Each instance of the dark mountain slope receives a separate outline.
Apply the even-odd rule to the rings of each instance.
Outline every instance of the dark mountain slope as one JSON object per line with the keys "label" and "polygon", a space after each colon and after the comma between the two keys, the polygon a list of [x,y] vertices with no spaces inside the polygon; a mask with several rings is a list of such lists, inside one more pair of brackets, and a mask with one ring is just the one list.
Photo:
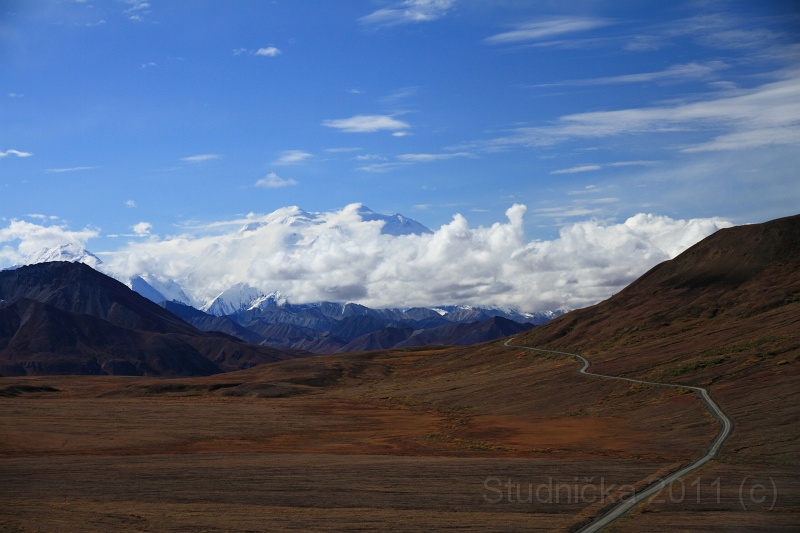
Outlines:
{"label": "dark mountain slope", "polygon": [[800,215],[760,224],[723,229],[690,248],[673,260],[659,264],[615,296],[597,305],[566,314],[537,329],[528,336],[530,340],[555,346],[570,346],[577,349],[598,351],[603,344],[649,339],[681,332],[692,323],[701,323],[713,317],[718,322],[746,319],[789,304],[797,304],[800,299]]}
{"label": "dark mountain slope", "polygon": [[341,348],[338,352],[358,352],[388,349],[396,346],[410,337],[416,331],[412,328],[405,328],[387,327],[378,331],[358,337]]}
{"label": "dark mountain slope", "polygon": [[186,336],[139,331],[121,327],[90,315],[71,312],[29,299],[21,299],[7,306],[0,307],[0,375],[89,374],[152,375],[206,375],[220,372],[220,367],[187,342]]}
{"label": "dark mountain slope", "polygon": [[481,343],[516,334],[526,331],[534,327],[532,324],[520,324],[508,319],[500,317],[494,317],[480,322],[451,324],[417,331],[407,339],[398,343],[395,347],[400,348],[405,347],[431,345],[446,345],[461,346]]}
{"label": "dark mountain slope", "polygon": [[194,332],[194,327],[147,299],[130,290],[123,284],[81,263],[49,262],[22,267],[14,270],[0,272],[0,300],[13,301],[26,298],[50,305],[61,310],[91,315],[119,326],[141,330],[161,332]]}
{"label": "dark mountain slope", "polygon": [[720,230],[672,260],[660,264],[612,298],[594,306],[569,313],[516,338],[517,343],[588,355],[594,372],[707,387],[735,423],[737,428],[723,451],[723,462],[729,453],[737,461],[772,462],[796,461],[797,444],[800,440],[800,328],[800,215],[764,223]]}
{"label": "dark mountain slope", "polygon": [[298,356],[304,353],[250,345],[226,334],[202,332],[168,311],[134,292],[115,280],[80,263],[55,262],[38,264],[0,273],[0,374],[35,374],[68,373],[146,375],[202,375],[245,368]]}

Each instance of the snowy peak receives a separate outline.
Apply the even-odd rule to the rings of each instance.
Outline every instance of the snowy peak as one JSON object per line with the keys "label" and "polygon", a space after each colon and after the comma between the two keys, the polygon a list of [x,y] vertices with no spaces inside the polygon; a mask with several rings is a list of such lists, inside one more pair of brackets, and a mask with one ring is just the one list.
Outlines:
{"label": "snowy peak", "polygon": [[224,316],[233,314],[250,309],[257,302],[262,301],[268,296],[261,291],[245,283],[238,283],[221,293],[207,304],[200,309],[209,314],[217,316]]}
{"label": "snowy peak", "polygon": [[230,316],[246,312],[248,319],[258,316],[266,316],[274,313],[289,314],[304,314],[309,313],[336,321],[357,316],[366,316],[388,320],[411,320],[426,321],[438,319],[451,323],[465,323],[483,321],[496,316],[520,323],[543,324],[565,312],[563,311],[549,311],[534,313],[525,313],[509,308],[487,306],[453,305],[435,307],[395,308],[376,309],[355,303],[344,303],[324,301],[296,304],[291,303],[288,297],[279,291],[266,292],[244,283],[237,283],[220,294],[200,309],[206,313],[217,316]]}
{"label": "snowy peak", "polygon": [[333,217],[345,212],[349,211],[359,216],[362,221],[370,222],[377,221],[383,222],[381,233],[394,236],[407,235],[419,235],[433,232],[420,223],[414,220],[399,214],[386,215],[377,213],[362,204],[351,204],[338,213],[308,212],[296,206],[282,208],[259,218],[254,218],[239,230],[240,234],[255,231],[266,226],[285,226],[297,228],[320,227],[330,223]]}
{"label": "snowy peak", "polygon": [[493,317],[502,317],[520,323],[529,323],[539,325],[543,324],[566,312],[562,310],[528,313],[520,312],[514,309],[490,306],[474,306],[461,304],[461,305],[440,306],[432,309],[448,320],[456,323],[471,322],[479,320],[484,320]]}
{"label": "snowy peak", "polygon": [[398,213],[387,215],[376,213],[362,204],[357,211],[363,221],[383,221],[384,223],[380,233],[396,236],[413,234],[417,235],[433,233],[431,230],[415,220],[406,217]]}
{"label": "snowy peak", "polygon": [[178,302],[187,305],[192,305],[192,301],[175,281],[169,278],[161,279],[154,276],[146,275],[141,276],[135,276],[126,284],[133,290],[143,296],[156,303],[169,302]]}
{"label": "snowy peak", "polygon": [[13,269],[23,266],[49,262],[59,261],[85,264],[95,269],[103,263],[101,259],[89,252],[79,244],[73,243],[66,243],[53,248],[44,248],[29,255],[10,268]]}

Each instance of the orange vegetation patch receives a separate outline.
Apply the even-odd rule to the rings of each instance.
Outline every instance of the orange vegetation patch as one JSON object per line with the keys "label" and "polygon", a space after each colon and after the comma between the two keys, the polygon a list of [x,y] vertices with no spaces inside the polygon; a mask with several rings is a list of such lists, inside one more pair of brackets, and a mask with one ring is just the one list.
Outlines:
{"label": "orange vegetation patch", "polygon": [[670,450],[665,448],[657,432],[645,430],[621,418],[604,416],[582,417],[540,417],[483,415],[474,417],[466,430],[460,433],[465,439],[487,441],[520,455],[541,454],[567,454],[571,457],[607,457],[635,456],[679,462],[685,460],[685,451]]}

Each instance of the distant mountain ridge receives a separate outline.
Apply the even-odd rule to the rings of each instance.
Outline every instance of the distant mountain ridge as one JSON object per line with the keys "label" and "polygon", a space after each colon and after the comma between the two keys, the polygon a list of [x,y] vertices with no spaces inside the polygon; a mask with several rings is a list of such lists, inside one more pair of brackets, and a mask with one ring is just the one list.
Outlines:
{"label": "distant mountain ridge", "polygon": [[226,316],[216,316],[176,302],[161,302],[163,306],[199,329],[210,331],[222,331],[247,341],[282,349],[296,349],[323,354],[372,349],[420,345],[424,344],[455,345],[484,342],[527,330],[550,319],[552,314],[523,315],[507,310],[461,306],[435,310],[426,308],[396,309],[373,309],[356,304],[341,304],[330,302],[321,302],[309,304],[292,304],[279,295],[257,298],[252,306],[243,305],[244,310]]}
{"label": "distant mountain ridge", "polygon": [[[294,304],[279,292],[266,293],[244,283],[238,283],[218,295],[200,311],[190,305],[191,300],[175,281],[151,275],[132,277],[126,285],[142,296],[176,314],[201,331],[225,333],[245,342],[285,350],[299,350],[325,354],[376,346],[390,348],[400,343],[417,345],[424,339],[427,344],[456,344],[484,342],[504,336],[503,332],[516,333],[547,322],[562,312],[521,313],[514,310],[485,306],[451,305],[432,308],[419,307],[406,309],[397,308],[375,309],[354,303],[321,302]],[[44,251],[32,258],[47,259],[51,257],[63,258],[78,264],[101,264],[90,259],[96,256],[75,245],[48,252]],[[485,327],[487,322],[498,317],[524,326],[519,329]],[[453,330],[452,324],[468,325]]]}

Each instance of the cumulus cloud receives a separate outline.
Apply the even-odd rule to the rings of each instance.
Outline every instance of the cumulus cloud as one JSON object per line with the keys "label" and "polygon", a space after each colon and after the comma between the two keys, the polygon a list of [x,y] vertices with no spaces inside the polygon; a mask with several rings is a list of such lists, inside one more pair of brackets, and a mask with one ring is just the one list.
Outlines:
{"label": "cumulus cloud", "polygon": [[259,180],[255,183],[255,187],[266,188],[279,188],[296,185],[299,183],[295,180],[290,178],[283,178],[274,172],[270,172],[266,177]]}
{"label": "cumulus cloud", "polygon": [[26,158],[32,156],[33,154],[29,152],[25,152],[14,149],[9,149],[4,151],[0,151],[0,159],[12,155],[22,158]]}
{"label": "cumulus cloud", "polygon": [[280,157],[276,161],[272,162],[277,165],[289,165],[298,163],[312,157],[312,154],[301,150],[288,150],[281,153]]}
{"label": "cumulus cloud", "polygon": [[137,207],[137,204],[135,200],[129,199],[124,202],[124,205],[129,208],[133,208]]}
{"label": "cumulus cloud", "polygon": [[281,54],[281,50],[273,46],[261,48],[255,51],[254,55],[258,56],[275,57]]}
{"label": "cumulus cloud", "polygon": [[143,237],[145,236],[149,236],[152,228],[152,223],[142,221],[132,226],[132,229],[135,235]]}
{"label": "cumulus cloud", "polygon": [[349,118],[326,120],[321,125],[347,132],[364,133],[369,133],[381,131],[394,131],[398,132],[410,128],[408,123],[398,120],[389,115],[357,115]]}
{"label": "cumulus cloud", "polygon": [[185,234],[164,239],[129,243],[105,264],[119,277],[155,273],[175,280],[201,305],[236,283],[245,282],[266,292],[279,290],[295,302],[327,300],[352,301],[375,307],[438,305],[458,303],[511,306],[527,311],[584,307],[612,295],[656,264],[673,257],[702,238],[731,223],[721,219],[676,220],[665,216],[638,214],[621,223],[579,222],[563,226],[557,239],[528,242],[522,229],[526,206],[513,204],[506,212],[506,220],[487,227],[471,227],[465,217],[457,213],[451,221],[430,234],[393,236],[381,233],[382,221],[362,221],[357,203],[337,211],[316,214],[315,223],[300,208],[285,208],[264,216],[248,215],[247,219],[237,221],[235,230],[227,222],[216,225],[221,233]]}
{"label": "cumulus cloud", "polygon": [[405,0],[394,4],[390,7],[380,9],[359,19],[362,24],[373,26],[391,26],[410,23],[429,22],[445,16],[448,11],[455,4],[455,0]]}

